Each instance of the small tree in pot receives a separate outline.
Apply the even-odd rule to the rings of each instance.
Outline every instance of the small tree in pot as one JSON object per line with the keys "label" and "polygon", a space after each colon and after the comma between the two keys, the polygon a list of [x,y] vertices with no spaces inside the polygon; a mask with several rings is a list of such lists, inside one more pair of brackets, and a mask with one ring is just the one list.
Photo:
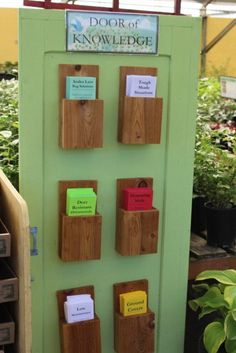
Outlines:
{"label": "small tree in pot", "polygon": [[215,313],[215,315],[211,322],[205,327],[203,335],[203,344],[205,348],[204,352],[211,353],[223,352],[232,353],[236,353],[236,270],[226,270],[220,271],[205,271],[199,274],[196,279],[198,281],[202,281],[211,280],[211,284],[204,282],[194,286],[196,293],[196,298],[189,301],[189,305],[193,311],[199,311],[199,318]]}

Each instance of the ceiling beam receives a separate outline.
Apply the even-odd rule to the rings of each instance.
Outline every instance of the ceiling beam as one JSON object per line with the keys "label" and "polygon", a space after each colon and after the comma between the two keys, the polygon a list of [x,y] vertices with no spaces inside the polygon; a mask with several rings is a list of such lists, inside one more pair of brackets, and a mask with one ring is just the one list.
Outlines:
{"label": "ceiling beam", "polygon": [[201,54],[205,54],[210,50],[226,35],[236,24],[236,19],[233,19],[221,32],[217,35],[202,49]]}

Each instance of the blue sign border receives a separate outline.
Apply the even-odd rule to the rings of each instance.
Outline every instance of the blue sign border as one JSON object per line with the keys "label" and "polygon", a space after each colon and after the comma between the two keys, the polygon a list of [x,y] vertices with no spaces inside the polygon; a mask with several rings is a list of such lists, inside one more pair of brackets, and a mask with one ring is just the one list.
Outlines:
{"label": "blue sign border", "polygon": [[[151,14],[139,14],[131,13],[133,14],[125,13],[117,13],[103,12],[81,11],[75,11],[68,10],[66,13],[66,52],[86,52],[97,53],[128,54],[133,55],[137,54],[150,55],[158,55],[159,33],[159,16]],[[117,18],[117,17],[126,19],[129,18],[135,18],[145,20],[150,18],[153,23],[151,24],[155,27],[155,31],[152,31],[152,37],[155,38],[155,42],[153,46],[152,51],[119,50],[104,50],[106,49],[101,50],[95,49],[97,50],[89,50],[88,47],[85,49],[77,48],[79,49],[73,49],[69,48],[70,42],[69,37],[70,17],[73,13],[73,15],[77,14],[84,17],[87,15],[89,19],[89,15],[100,16],[106,16],[112,18]],[[141,29],[139,29],[139,30],[141,34]]]}

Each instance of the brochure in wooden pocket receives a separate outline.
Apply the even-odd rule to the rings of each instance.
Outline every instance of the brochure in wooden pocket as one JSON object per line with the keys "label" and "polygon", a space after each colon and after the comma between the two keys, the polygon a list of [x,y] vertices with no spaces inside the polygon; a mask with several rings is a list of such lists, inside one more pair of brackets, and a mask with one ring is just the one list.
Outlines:
{"label": "brochure in wooden pocket", "polygon": [[152,76],[153,77],[157,75],[157,68],[133,67],[120,67],[120,86],[119,109],[118,137],[118,141],[125,144],[160,144],[161,140],[162,113],[163,99],[159,97],[126,96],[126,80],[128,75],[140,75],[144,77]]}
{"label": "brochure in wooden pocket", "polygon": [[[59,67],[59,98],[60,108],[59,106],[60,113],[59,136],[60,136],[59,141],[60,146],[65,149],[101,148],[103,144],[103,100],[98,99],[99,75],[99,67],[96,65],[73,65],[61,64]],[[66,78],[76,78],[87,79],[92,78],[96,81],[95,88],[95,97],[87,99],[85,94],[83,98],[83,91],[86,93],[88,89],[82,88],[82,94],[79,99],[72,95],[72,98],[66,98]],[[81,86],[85,87],[87,86],[83,85]]]}
{"label": "brochure in wooden pocket", "polygon": [[140,186],[145,186],[151,189],[153,184],[153,179],[148,177],[140,178],[117,179],[117,203],[116,226],[116,249],[122,256],[132,256],[156,253],[157,252],[158,240],[159,216],[159,210],[153,207],[151,209],[141,210],[127,210],[123,208],[123,193],[126,188],[135,188],[137,191]]}
{"label": "brochure in wooden pocket", "polygon": [[148,308],[146,313],[141,314],[137,315],[125,316],[119,312],[120,307],[119,295],[125,293],[135,291],[145,291],[148,296],[148,281],[144,279],[135,281],[119,283],[114,284],[113,288],[114,298],[114,326],[115,330],[114,335],[114,348],[117,353],[152,353],[154,352],[155,314]]}
{"label": "brochure in wooden pocket", "polygon": [[66,297],[69,296],[81,294],[90,294],[94,301],[94,286],[84,286],[86,287],[72,288],[74,289],[61,290],[57,292],[57,296],[59,316],[59,323],[61,346],[61,353],[101,353],[100,318],[95,314],[93,319],[79,322],[71,323],[66,323],[64,315],[64,302],[66,301]]}
{"label": "brochure in wooden pocket", "polygon": [[75,180],[73,181],[60,181],[59,184],[59,256],[64,261],[79,261],[100,259],[101,255],[101,240],[102,220],[102,216],[96,211],[94,215],[68,216],[66,214],[66,192],[68,188],[92,188],[97,195],[97,181],[93,180]]}

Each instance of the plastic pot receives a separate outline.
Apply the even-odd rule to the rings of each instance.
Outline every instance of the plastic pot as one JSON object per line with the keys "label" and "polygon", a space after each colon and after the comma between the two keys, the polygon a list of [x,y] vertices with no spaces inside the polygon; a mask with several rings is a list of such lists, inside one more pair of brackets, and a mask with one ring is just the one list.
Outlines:
{"label": "plastic pot", "polygon": [[205,203],[206,214],[207,236],[207,244],[211,246],[230,247],[233,245],[236,237],[236,207],[227,208],[223,209],[214,208],[210,202]]}

